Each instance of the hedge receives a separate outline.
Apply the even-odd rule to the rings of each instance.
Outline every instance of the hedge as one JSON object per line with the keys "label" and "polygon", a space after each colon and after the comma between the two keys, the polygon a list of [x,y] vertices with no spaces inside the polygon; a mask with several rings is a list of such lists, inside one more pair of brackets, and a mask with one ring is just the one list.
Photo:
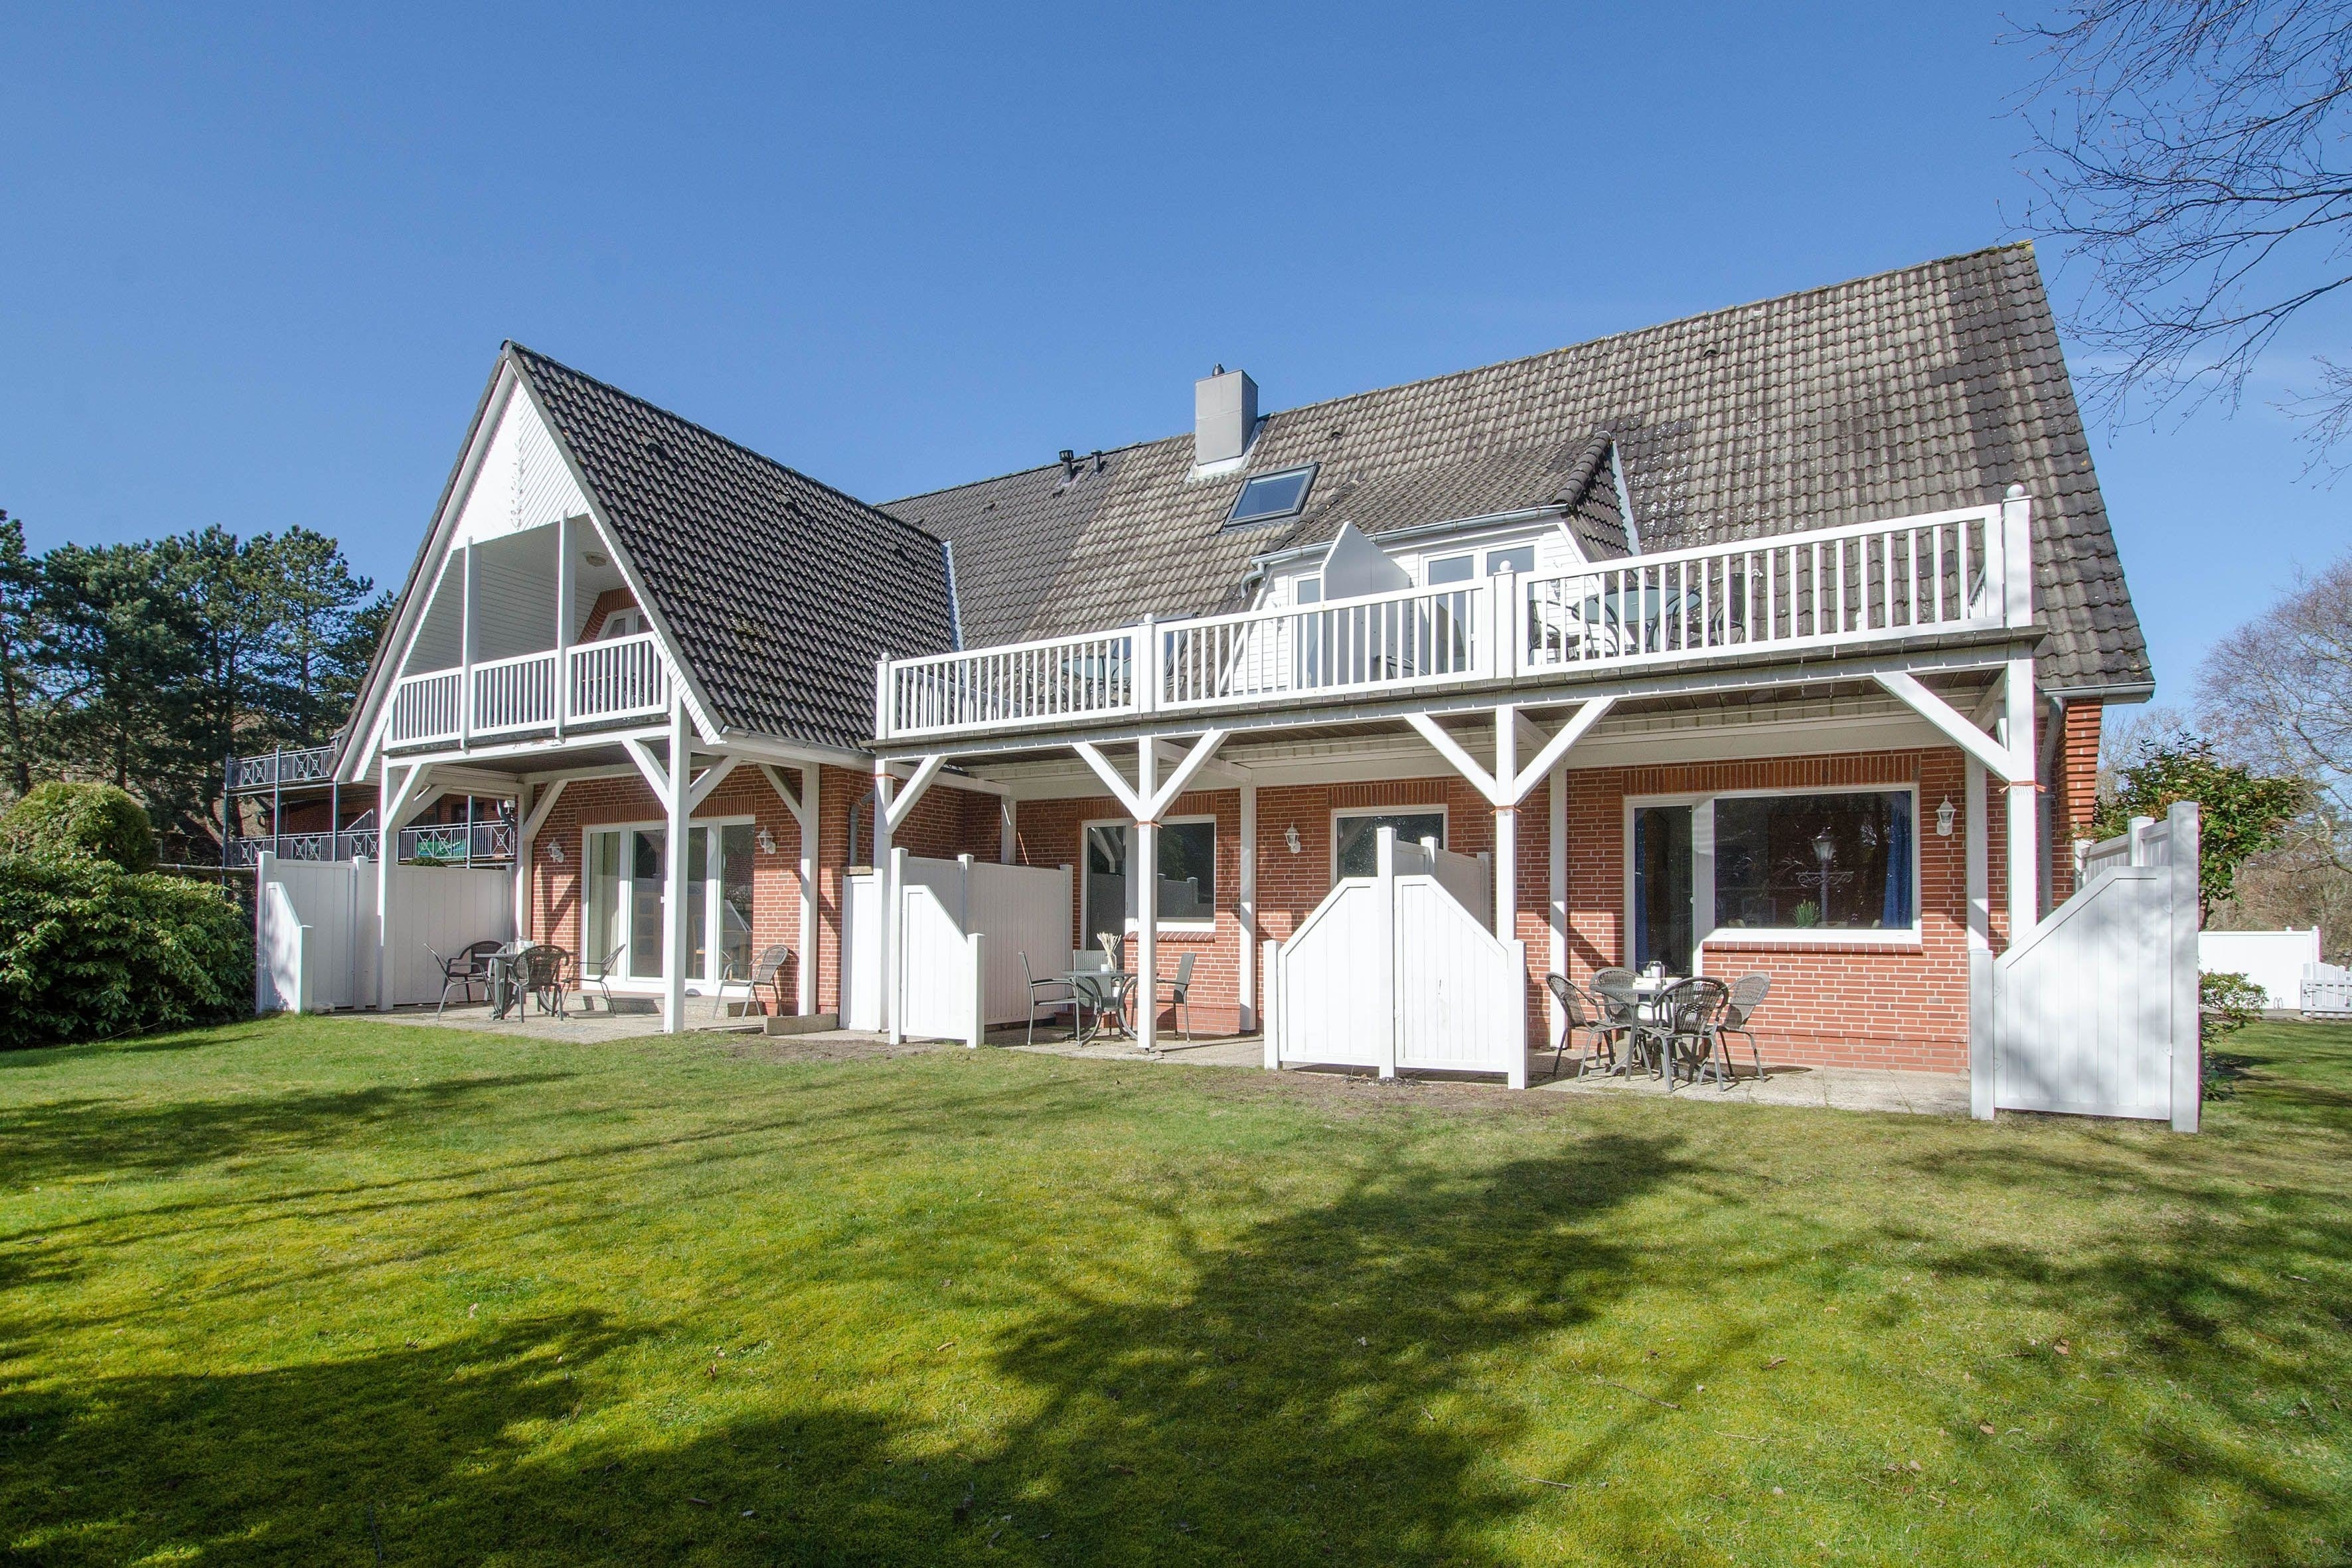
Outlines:
{"label": "hedge", "polygon": [[0,1047],[63,1043],[193,1026],[250,1014],[253,979],[253,939],[237,903],[217,889],[165,874],[131,872],[87,855],[0,855]]}
{"label": "hedge", "polygon": [[36,786],[0,818],[0,854],[79,853],[94,856],[131,871],[152,870],[157,859],[152,826],[143,807],[124,790],[107,784],[51,782]]}

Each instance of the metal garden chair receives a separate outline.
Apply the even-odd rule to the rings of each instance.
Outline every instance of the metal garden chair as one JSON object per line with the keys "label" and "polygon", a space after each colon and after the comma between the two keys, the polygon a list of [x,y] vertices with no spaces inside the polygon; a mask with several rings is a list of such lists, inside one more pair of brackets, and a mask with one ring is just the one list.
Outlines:
{"label": "metal garden chair", "polygon": [[469,1002],[475,999],[472,994],[474,986],[483,987],[486,994],[489,979],[488,959],[503,950],[505,944],[496,941],[485,940],[473,942],[454,955],[446,957],[426,943],[426,950],[441,971],[445,983],[436,1016],[442,1016],[451,992],[456,989],[461,993],[461,999]]}
{"label": "metal garden chair", "polygon": [[1769,994],[1771,980],[1769,974],[1759,973],[1743,976],[1732,984],[1727,1012],[1718,1030],[1720,1036],[1738,1035],[1746,1039],[1750,1047],[1757,1079],[1761,1082],[1764,1073],[1756,1038],[1748,1026],[1753,1014]]}
{"label": "metal garden chair", "polygon": [[1645,1056],[1648,1048],[1642,1026],[1644,1023],[1643,1000],[1635,987],[1637,976],[1631,968],[1607,967],[1595,972],[1589,992],[1601,1012],[1601,1026],[1618,1034],[1623,1045],[1613,1066],[1605,1070],[1630,1076],[1635,1059]]}
{"label": "metal garden chair", "polygon": [[1580,1059],[1580,1079],[1591,1070],[1596,1052],[1605,1052],[1608,1066],[1602,1068],[1603,1075],[1617,1068],[1622,1039],[1630,1029],[1630,1025],[1607,1023],[1594,1012],[1594,1005],[1562,975],[1553,973],[1546,975],[1546,985],[1561,1008],[1563,1022],[1556,1049],[1551,1079],[1558,1079],[1566,1050],[1573,1044],[1576,1034],[1581,1030],[1591,1037],[1591,1045]]}
{"label": "metal garden chair", "polygon": [[572,955],[566,949],[543,943],[530,947],[519,955],[521,990],[534,1000],[543,1014],[562,1016]]}
{"label": "metal garden chair", "polygon": [[[756,1004],[764,1015],[767,1006],[760,993],[763,987],[775,987],[782,970],[793,957],[790,946],[777,943],[761,951],[748,973],[740,971],[732,958],[724,960],[714,993],[714,1017],[723,1017],[729,986],[742,986],[746,1009]],[[782,1004],[780,991],[777,1008],[781,1011]]]}
{"label": "metal garden chair", "polygon": [[[1076,1003],[1076,988],[1068,979],[1055,975],[1042,978],[1035,976],[1024,949],[1020,954],[1028,997],[1027,1044],[1034,1045],[1035,1016],[1042,1000],[1049,1014],[1060,1012],[1065,1006],[1072,1011],[1073,1034],[1077,1033]],[[1048,993],[1041,998],[1040,992]]]}
{"label": "metal garden chair", "polygon": [[583,958],[578,966],[574,985],[585,1005],[585,990],[592,985],[596,987],[604,1001],[608,1016],[614,1011],[613,998],[609,987],[609,979],[619,964],[625,944],[615,944],[600,958]]}
{"label": "metal garden chair", "polygon": [[1189,1007],[1189,989],[1197,954],[1189,951],[1181,956],[1177,973],[1172,980],[1163,979],[1155,981],[1152,1006],[1159,1006],[1160,987],[1170,987],[1170,1005],[1178,1014],[1181,1032],[1185,1040],[1192,1040]]}
{"label": "metal garden chair", "polygon": [[1725,1089],[1729,1089],[1728,1055],[1719,1034],[1729,1006],[1729,987],[1718,980],[1696,976],[1678,983],[1663,993],[1652,1008],[1652,1021],[1639,1029],[1656,1047],[1664,1069],[1668,1092],[1674,1089],[1678,1068],[1689,1068],[1690,1081],[1695,1084],[1712,1075]]}

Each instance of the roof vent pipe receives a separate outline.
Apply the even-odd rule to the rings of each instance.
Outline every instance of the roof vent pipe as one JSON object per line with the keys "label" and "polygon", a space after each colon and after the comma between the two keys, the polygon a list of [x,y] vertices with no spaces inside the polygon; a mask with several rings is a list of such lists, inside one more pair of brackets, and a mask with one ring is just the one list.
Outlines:
{"label": "roof vent pipe", "polygon": [[1246,450],[1257,422],[1257,386],[1245,371],[1226,372],[1221,364],[1211,376],[1195,382],[1195,467],[1202,467],[1240,458]]}
{"label": "roof vent pipe", "polygon": [[1066,479],[1074,478],[1076,474],[1075,457],[1074,449],[1066,448],[1058,450],[1058,458],[1065,473]]}

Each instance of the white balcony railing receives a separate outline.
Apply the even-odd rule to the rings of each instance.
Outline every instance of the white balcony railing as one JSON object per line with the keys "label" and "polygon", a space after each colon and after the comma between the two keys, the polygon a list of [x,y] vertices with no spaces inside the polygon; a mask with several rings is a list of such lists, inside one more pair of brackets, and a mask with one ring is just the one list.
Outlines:
{"label": "white balcony railing", "polygon": [[877,732],[890,740],[1048,727],[1058,723],[1289,700],[1306,703],[1483,681],[1507,681],[1782,650],[1795,652],[2031,623],[2032,601],[2026,508],[1998,505],[1632,557],[1564,573],[1421,588],[1318,605],[1182,619],[884,663],[877,669]]}
{"label": "white balcony railing", "polygon": [[404,678],[394,689],[389,742],[395,745],[426,744],[553,730],[567,724],[589,724],[662,714],[667,710],[671,693],[670,671],[654,633],[643,634]]}

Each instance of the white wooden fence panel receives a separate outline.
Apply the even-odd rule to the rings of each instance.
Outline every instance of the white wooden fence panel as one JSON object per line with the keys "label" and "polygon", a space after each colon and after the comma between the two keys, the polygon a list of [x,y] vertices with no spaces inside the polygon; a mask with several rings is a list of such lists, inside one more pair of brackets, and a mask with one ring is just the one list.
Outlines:
{"label": "white wooden fence panel", "polygon": [[972,865],[968,928],[985,936],[982,1012],[990,1026],[1023,1022],[1028,1016],[1029,994],[1022,966],[1023,953],[1038,979],[1066,969],[1073,931],[1074,875],[1072,867],[1039,868],[977,862]]}
{"label": "white wooden fence panel", "polygon": [[1382,1067],[1392,1021],[1387,971],[1393,960],[1380,906],[1382,894],[1377,879],[1344,879],[1278,950],[1275,980],[1280,989],[1278,1058],[1284,1062]]}
{"label": "white wooden fence panel", "polygon": [[1523,943],[1498,942],[1477,917],[1433,875],[1395,878],[1395,982],[1398,1068],[1521,1073],[1525,1072],[1525,958]]}
{"label": "white wooden fence panel", "polygon": [[2293,1011],[2302,1005],[2302,983],[2306,968],[2323,962],[2320,932],[2315,927],[2306,931],[2203,931],[2199,936],[2199,966],[2201,972],[2242,973],[2263,990],[2266,1008]]}
{"label": "white wooden fence panel", "polygon": [[282,882],[264,882],[257,889],[256,912],[256,985],[255,1008],[257,1012],[309,1012],[314,1005],[309,973],[315,944],[311,929],[304,925]]}
{"label": "white wooden fence panel", "polygon": [[[394,870],[392,947],[394,1005],[437,1003],[444,990],[441,971],[427,946],[448,957],[476,941],[509,942],[514,938],[512,872],[506,868],[400,865]],[[371,887],[367,904],[374,902]]]}
{"label": "white wooden fence panel", "polygon": [[900,1034],[955,1039],[971,1038],[978,983],[971,968],[977,949],[968,939],[959,912],[945,900],[961,893],[961,883],[948,891],[912,874],[900,889],[897,963],[900,975],[898,1024]]}
{"label": "white wooden fence panel", "polygon": [[2307,1014],[2322,1016],[2352,1016],[2352,969],[2315,963],[2305,967],[2300,987],[2300,1009]]}
{"label": "white wooden fence panel", "polygon": [[871,1031],[882,1028],[882,921],[878,874],[870,871],[852,874],[845,879],[844,910],[843,1003],[845,1028]]}
{"label": "white wooden fence panel", "polygon": [[1436,847],[1432,839],[1426,843],[1433,852],[1432,868],[1435,877],[1465,909],[1480,917],[1482,924],[1491,927],[1494,901],[1489,862],[1486,857],[1466,855]]}

